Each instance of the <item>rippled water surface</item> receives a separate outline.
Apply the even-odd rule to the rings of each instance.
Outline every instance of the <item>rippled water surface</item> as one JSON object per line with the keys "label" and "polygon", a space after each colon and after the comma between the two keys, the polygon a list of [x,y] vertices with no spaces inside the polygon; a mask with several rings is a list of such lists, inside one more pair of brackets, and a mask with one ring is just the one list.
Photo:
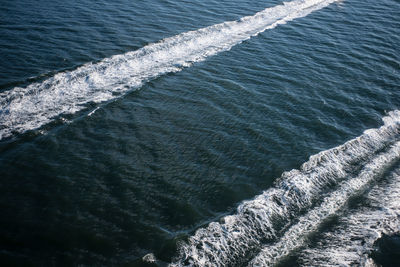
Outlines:
{"label": "rippled water surface", "polygon": [[396,0],[371,1],[352,0],[236,1],[175,1],[171,0],[119,1],[34,1],[2,1],[0,13],[0,262],[6,265],[35,266],[153,266],[302,266],[372,264],[379,253],[375,251],[381,237],[397,235],[400,230],[400,50],[400,3]]}

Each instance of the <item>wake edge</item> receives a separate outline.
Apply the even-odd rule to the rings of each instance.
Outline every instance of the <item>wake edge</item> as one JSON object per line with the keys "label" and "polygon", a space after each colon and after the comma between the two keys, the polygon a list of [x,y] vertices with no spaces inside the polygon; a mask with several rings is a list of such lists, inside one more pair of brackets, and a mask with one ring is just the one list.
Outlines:
{"label": "wake edge", "polygon": [[266,266],[273,265],[292,250],[303,244],[306,235],[316,229],[322,221],[339,210],[351,196],[362,190],[400,159],[400,111],[396,110],[388,113],[383,119],[384,125],[377,129],[366,130],[362,135],[339,146],[314,155],[298,169],[283,173],[274,186],[252,200],[246,201],[239,205],[236,214],[224,217],[220,222],[212,222],[207,227],[198,229],[194,235],[190,237],[186,243],[180,245],[178,258],[169,266]]}
{"label": "wake edge", "polygon": [[139,88],[147,81],[167,73],[179,71],[220,52],[228,50],[232,47],[268,29],[272,29],[279,25],[297,18],[303,17],[332,3],[337,0],[297,0],[273,7],[268,8],[251,16],[244,17],[237,21],[226,22],[197,30],[183,33],[146,46],[138,50],[104,59],[97,63],[88,63],[72,71],[58,73],[52,77],[41,82],[31,84],[24,88],[19,87],[0,93],[0,140],[30,130],[36,129],[53,121],[61,115],[73,114],[88,107],[89,103],[97,104],[115,99],[128,92]]}
{"label": "wake edge", "polygon": [[[376,254],[375,245],[378,240],[386,235],[400,234],[400,162],[398,162],[394,170],[373,186],[369,192],[363,196],[363,202],[368,204],[345,211],[340,217],[337,223],[333,228],[323,232],[318,238],[316,243],[303,249],[300,253],[298,262],[300,266],[379,266],[370,255]],[[388,253],[389,258],[385,259],[391,266],[395,266],[398,262],[399,258],[391,258]],[[395,251],[395,247],[389,247],[390,250]]]}

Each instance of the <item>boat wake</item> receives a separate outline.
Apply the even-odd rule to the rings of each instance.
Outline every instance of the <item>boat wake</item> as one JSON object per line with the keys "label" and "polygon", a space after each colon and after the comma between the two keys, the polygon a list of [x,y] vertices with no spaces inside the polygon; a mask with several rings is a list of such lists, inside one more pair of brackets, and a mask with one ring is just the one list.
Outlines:
{"label": "boat wake", "polygon": [[355,210],[351,210],[346,212],[341,216],[337,225],[329,231],[323,233],[316,245],[310,248],[304,249],[299,256],[299,262],[301,266],[351,266],[355,265],[368,266],[376,266],[370,255],[374,252],[374,243],[384,235],[392,235],[400,232],[400,166],[392,170],[385,180],[372,188],[366,195],[364,200],[368,205]]}
{"label": "boat wake", "polygon": [[55,120],[59,115],[72,114],[88,107],[89,103],[99,103],[112,100],[143,85],[147,81],[167,73],[179,71],[196,62],[203,61],[208,57],[227,50],[249,38],[278,25],[307,15],[312,12],[325,7],[336,0],[296,0],[273,7],[268,8],[252,16],[244,17],[236,21],[225,22],[194,31],[186,32],[146,46],[138,50],[104,59],[97,63],[88,63],[72,71],[62,72],[42,82],[32,83],[25,88],[17,87],[0,93],[0,140],[4,138],[30,130],[36,129]]}
{"label": "boat wake", "polygon": [[[188,241],[180,246],[179,256],[170,266],[269,266],[274,265],[296,250],[305,246],[310,235],[316,232],[324,221],[343,210],[350,198],[363,193],[395,166],[400,161],[400,111],[393,111],[383,118],[384,125],[377,129],[369,129],[360,136],[342,145],[319,153],[313,156],[297,170],[286,172],[278,179],[274,186],[252,200],[243,202],[237,209],[236,214],[224,217],[220,222],[212,222],[207,227],[199,229]],[[385,218],[398,227],[399,210],[397,205],[400,195],[398,175],[392,174],[395,185],[389,190],[377,189],[370,193],[387,210],[367,213],[361,211],[348,217],[344,226],[351,228],[347,233],[328,235],[333,240],[338,240],[335,244],[339,246],[341,242],[340,235],[352,241],[351,234],[362,228]],[[306,252],[309,260],[305,256],[304,265],[315,266],[317,259],[310,259],[324,254],[319,250],[330,251],[322,247]],[[348,246],[341,248],[345,250],[352,247],[351,241]],[[388,229],[382,221],[382,229]],[[386,196],[379,198],[381,193]]]}

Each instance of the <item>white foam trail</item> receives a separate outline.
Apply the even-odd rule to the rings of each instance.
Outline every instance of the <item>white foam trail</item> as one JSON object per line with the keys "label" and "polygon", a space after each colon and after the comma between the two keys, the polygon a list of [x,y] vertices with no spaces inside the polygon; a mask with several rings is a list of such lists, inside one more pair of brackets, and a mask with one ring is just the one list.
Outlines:
{"label": "white foam trail", "polygon": [[338,225],[331,231],[323,233],[322,237],[315,248],[305,250],[301,253],[300,258],[302,266],[374,266],[373,262],[369,257],[370,252],[372,252],[374,242],[384,234],[391,234],[400,232],[400,167],[390,174],[386,183],[375,185],[367,195],[365,201],[368,205],[356,211],[353,210],[343,215],[340,220]]}
{"label": "white foam trail", "polygon": [[[221,222],[212,222],[205,228],[200,229],[185,243],[180,246],[179,256],[171,266],[241,266],[252,260],[260,251],[264,245],[278,242],[278,247],[290,250],[295,244],[290,244],[290,238],[284,237],[279,241],[283,231],[294,222],[300,219],[298,226],[294,225],[286,234],[294,236],[299,235],[302,228],[312,230],[315,225],[310,219],[316,219],[316,223],[320,223],[324,218],[341,207],[348,197],[376,176],[377,172],[399,158],[400,120],[400,111],[395,111],[390,113],[383,119],[384,125],[378,129],[371,129],[366,131],[360,136],[340,146],[319,153],[310,157],[309,161],[303,164],[300,169],[284,173],[274,186],[252,200],[242,203],[238,208],[236,214],[222,218]],[[324,194],[328,194],[323,203],[318,203]],[[302,212],[310,211],[308,215],[301,217]],[[333,193],[329,193],[333,188],[339,188]],[[334,202],[339,199],[338,203]]]}
{"label": "white foam trail", "polygon": [[19,133],[38,128],[52,121],[56,117],[62,114],[72,114],[86,107],[89,102],[98,103],[111,100],[135,88],[139,87],[146,81],[169,72],[175,72],[196,62],[201,61],[208,57],[227,50],[249,38],[269,29],[297,18],[303,17],[332,3],[337,0],[296,0],[291,2],[286,2],[281,5],[266,9],[252,16],[248,16],[236,21],[226,22],[194,31],[186,32],[144,47],[136,51],[107,58],[95,64],[89,63],[82,66],[73,71],[59,73],[41,83],[34,83],[24,88],[18,87],[0,94],[0,139],[10,136],[14,133]]}
{"label": "white foam trail", "polygon": [[[265,246],[259,254],[250,262],[249,266],[272,266],[295,249],[303,246],[309,235],[317,230],[321,223],[330,216],[336,213],[343,207],[350,197],[363,190],[372,181],[383,174],[388,167],[400,159],[400,142],[397,142],[390,150],[379,155],[366,165],[357,177],[344,181],[337,190],[331,193],[323,199],[321,205],[311,210],[305,215],[300,217],[297,223],[289,228],[284,235],[279,241],[272,245]],[[316,263],[312,260],[313,266]]]}

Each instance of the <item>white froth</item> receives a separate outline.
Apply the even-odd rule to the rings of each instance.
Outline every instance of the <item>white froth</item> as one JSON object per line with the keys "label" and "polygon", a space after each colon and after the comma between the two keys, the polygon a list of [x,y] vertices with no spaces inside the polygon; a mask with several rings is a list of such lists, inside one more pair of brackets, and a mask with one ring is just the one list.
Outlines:
{"label": "white froth", "polygon": [[295,249],[303,246],[309,234],[315,232],[320,224],[330,216],[336,213],[347,201],[352,196],[361,191],[372,181],[383,174],[383,172],[395,162],[399,160],[400,156],[400,142],[397,142],[389,151],[380,154],[370,162],[364,166],[362,170],[358,176],[345,181],[341,183],[337,190],[328,194],[323,200],[320,206],[318,206],[308,211],[306,215],[300,217],[297,223],[290,227],[279,241],[271,245],[264,246],[261,252],[250,262],[249,266],[272,266]]}
{"label": "white froth", "polygon": [[141,86],[145,82],[166,73],[179,71],[183,68],[223,51],[227,51],[233,46],[264,31],[297,18],[303,17],[336,1],[334,0],[296,0],[261,11],[253,16],[244,17],[237,21],[226,22],[194,31],[186,32],[144,47],[136,51],[107,58],[95,64],[89,63],[84,65],[73,71],[59,73],[42,82],[31,84],[25,88],[17,87],[0,94],[0,139],[10,136],[14,133],[19,133],[38,128],[50,122],[62,114],[72,114],[85,108],[89,102],[99,103],[110,100]]}
{"label": "white froth", "polygon": [[352,265],[365,266],[375,266],[369,255],[373,248],[374,242],[384,234],[392,234],[400,231],[400,169],[398,168],[389,175],[386,182],[375,186],[371,190],[366,196],[367,207],[363,207],[357,211],[344,214],[341,218],[338,225],[331,231],[323,233],[316,247],[304,250],[300,255],[300,259],[303,266],[348,266]]}
{"label": "white froth", "polygon": [[[251,264],[258,265],[266,265],[273,264],[277,254],[288,254],[292,249],[297,247],[306,235],[312,231],[326,218],[341,208],[348,198],[378,176],[386,168],[399,159],[400,119],[400,111],[394,111],[389,113],[384,119],[384,125],[377,129],[370,129],[360,136],[340,146],[319,153],[310,157],[309,161],[303,164],[300,169],[284,173],[274,186],[252,200],[243,202],[238,208],[236,214],[222,218],[221,222],[212,222],[208,227],[199,229],[185,244],[181,245],[179,257],[170,266],[223,266],[242,265],[254,260]],[[292,225],[283,237],[279,233]],[[266,244],[270,244],[271,251],[269,251]],[[301,216],[302,212],[307,212],[305,216]]]}

